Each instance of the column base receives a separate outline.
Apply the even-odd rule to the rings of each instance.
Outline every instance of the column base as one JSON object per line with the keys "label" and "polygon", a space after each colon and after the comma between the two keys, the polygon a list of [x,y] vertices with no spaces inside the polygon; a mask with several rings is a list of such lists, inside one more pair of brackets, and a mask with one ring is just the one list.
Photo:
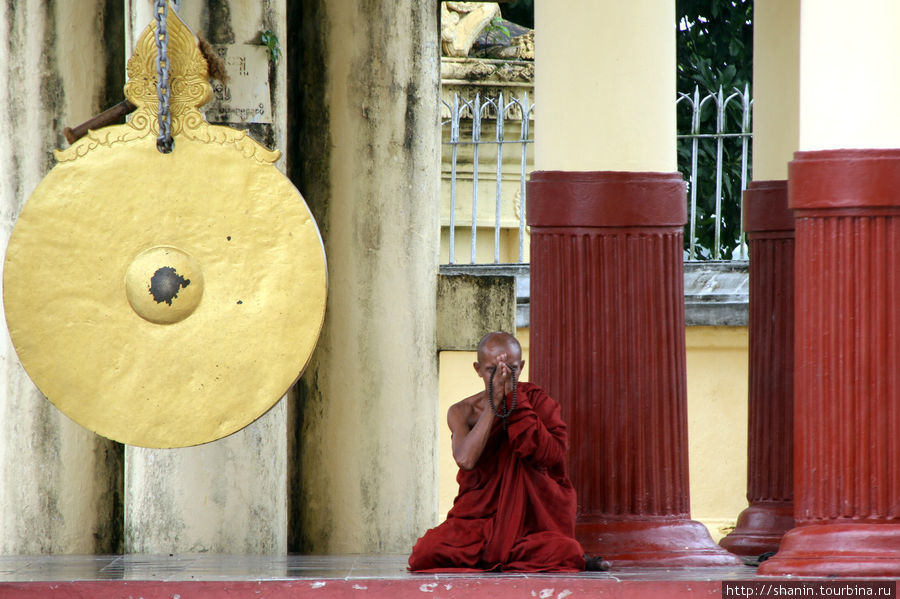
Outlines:
{"label": "column base", "polygon": [[796,525],[793,516],[793,505],[789,502],[754,502],[739,515],[735,530],[719,541],[719,545],[732,553],[742,556],[758,556],[764,553],[778,550],[782,537]]}
{"label": "column base", "polygon": [[695,521],[680,518],[668,520],[634,520],[576,523],[576,536],[588,554],[601,556],[610,562],[613,569],[632,567],[696,567],[741,565],[742,561],[714,543],[706,527]]}
{"label": "column base", "polygon": [[790,531],[783,537],[780,549],[776,555],[759,566],[757,574],[771,576],[787,575],[824,577],[833,576],[878,577],[886,576],[900,577],[900,524],[881,524],[847,523],[843,524],[818,524],[801,526]]}

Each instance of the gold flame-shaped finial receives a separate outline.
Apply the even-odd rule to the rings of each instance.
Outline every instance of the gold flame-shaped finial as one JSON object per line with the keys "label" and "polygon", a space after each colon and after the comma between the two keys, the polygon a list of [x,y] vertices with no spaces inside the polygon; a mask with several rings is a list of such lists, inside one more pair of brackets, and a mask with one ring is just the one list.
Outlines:
{"label": "gold flame-shaped finial", "polygon": [[[199,49],[197,37],[178,16],[176,12],[170,8],[167,19],[170,92],[170,103],[173,126],[189,111],[195,110],[209,101],[212,91],[208,79],[208,69],[206,61]],[[127,64],[128,81],[125,86],[125,96],[140,109],[145,108],[155,115],[158,105],[157,95],[156,46],[156,22],[151,22],[140,36],[133,54]]]}
{"label": "gold flame-shaped finial", "polygon": [[[239,130],[228,127],[208,124],[199,108],[209,101],[213,92],[208,79],[208,65],[198,45],[198,38],[170,7],[167,17],[171,132],[173,138],[184,138],[203,143],[231,146],[246,157],[264,163],[274,163],[280,155],[280,151],[267,149]],[[128,81],[125,86],[125,96],[137,108],[125,125],[114,125],[91,131],[66,149],[54,152],[58,161],[65,162],[78,159],[97,147],[148,139],[158,135],[158,125],[156,22],[152,21],[143,32],[127,65]]]}

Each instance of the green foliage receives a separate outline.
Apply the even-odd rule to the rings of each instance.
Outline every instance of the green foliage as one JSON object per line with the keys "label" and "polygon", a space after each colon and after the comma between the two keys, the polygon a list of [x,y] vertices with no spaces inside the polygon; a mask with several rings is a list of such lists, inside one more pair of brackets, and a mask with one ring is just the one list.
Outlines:
{"label": "green foliage", "polygon": [[503,24],[503,19],[499,17],[494,17],[489,24],[484,28],[483,32],[489,34],[489,35],[496,32],[502,35],[508,40],[511,36],[510,29]]}
{"label": "green foliage", "polygon": [[678,92],[691,93],[696,85],[702,89],[715,90],[721,85],[726,90],[735,87],[741,88],[752,81],[752,0],[676,0],[677,31],[676,38],[678,82]]}
{"label": "green foliage", "polygon": [[[724,99],[738,91],[742,92],[752,82],[752,0],[676,0],[677,86],[679,94],[687,94],[692,100],[697,87],[701,101],[708,93],[716,93],[721,86]],[[697,258],[713,258],[716,215],[715,205],[716,185],[716,140],[707,138],[698,140],[698,160],[696,244]],[[722,211],[721,247],[722,258],[729,259],[740,246],[740,207],[742,150],[740,137],[725,139],[723,146]],[[740,133],[742,125],[742,102],[737,96],[729,102],[724,113],[723,132]],[[699,133],[716,133],[717,104],[709,99],[703,105],[697,129]],[[680,138],[678,144],[679,170],[686,180],[690,181],[692,144],[691,138]],[[683,100],[678,104],[678,132],[692,131],[692,112],[690,103]],[[689,246],[690,225],[685,229],[685,246]]]}
{"label": "green foliage", "polygon": [[530,29],[534,29],[534,0],[514,0],[511,2],[500,4],[501,12],[504,19]]}
{"label": "green foliage", "polygon": [[269,59],[274,63],[277,63],[281,55],[281,50],[278,38],[274,32],[270,30],[261,31],[261,44],[266,46],[269,55]]}

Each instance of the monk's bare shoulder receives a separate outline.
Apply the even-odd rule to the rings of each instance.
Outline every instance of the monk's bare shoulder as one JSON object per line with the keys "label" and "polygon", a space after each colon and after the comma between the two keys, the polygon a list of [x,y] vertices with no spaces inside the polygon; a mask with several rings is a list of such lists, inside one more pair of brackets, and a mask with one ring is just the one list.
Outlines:
{"label": "monk's bare shoulder", "polygon": [[467,429],[471,429],[477,420],[481,412],[479,404],[482,400],[483,392],[479,392],[460,401],[451,405],[448,411],[447,418],[448,424],[452,432],[456,432],[458,428],[464,425]]}

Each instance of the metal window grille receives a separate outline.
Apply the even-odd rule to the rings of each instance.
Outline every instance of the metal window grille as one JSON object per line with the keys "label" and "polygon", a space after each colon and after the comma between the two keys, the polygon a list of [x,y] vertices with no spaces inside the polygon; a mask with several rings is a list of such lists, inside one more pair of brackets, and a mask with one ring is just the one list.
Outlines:
{"label": "metal window grille", "polygon": [[[449,210],[445,226],[448,243],[448,264],[459,263],[456,254],[457,233],[467,226],[469,239],[468,263],[478,263],[478,231],[490,225],[493,229],[493,263],[501,263],[501,234],[503,230],[511,228],[508,216],[514,216],[517,235],[516,262],[527,262],[525,251],[526,240],[524,202],[527,173],[532,166],[528,148],[533,142],[531,124],[534,113],[534,106],[526,93],[520,98],[507,99],[501,92],[496,98],[477,96],[468,102],[455,93],[451,102],[441,102],[450,117],[441,124],[444,129],[449,125],[449,138],[444,134],[444,170],[449,169]],[[459,184],[464,176],[472,190],[465,199],[458,192]],[[485,222],[486,202],[493,202],[493,223]],[[493,198],[480,195],[492,178]],[[458,222],[461,213],[468,222]],[[510,190],[515,190],[517,195],[510,197]],[[508,138],[510,132],[516,133],[516,137]],[[515,171],[509,171],[514,162]]]}
{"label": "metal window grille", "polygon": [[680,93],[676,101],[680,122],[690,122],[689,133],[678,134],[679,169],[688,182],[688,202],[689,222],[685,237],[686,242],[685,259],[691,261],[701,259],[728,259],[747,260],[748,250],[742,222],[742,192],[746,189],[749,178],[749,148],[752,135],[750,124],[752,102],[748,85],[742,90],[735,89],[726,97],[721,88],[702,97],[696,86],[692,95]]}
{"label": "metal window grille", "polygon": [[[530,152],[533,141],[534,106],[526,93],[520,98],[507,98],[502,93],[495,97],[477,95],[468,101],[455,94],[451,101],[442,101],[443,166],[442,197],[442,233],[447,248],[441,260],[449,264],[507,263],[526,262],[525,189],[527,174],[533,167]],[[721,88],[701,98],[697,88],[692,95],[679,94],[675,102],[681,121],[690,123],[688,132],[678,134],[679,169],[688,182],[689,221],[685,234],[685,260],[747,259],[747,247],[741,220],[741,197],[749,179],[750,116],[752,103],[748,87],[725,96]],[[486,230],[492,229],[493,253],[478,255],[479,236],[485,244]],[[500,245],[505,233],[517,235],[514,244]],[[469,238],[463,252],[457,250],[460,234]],[[512,251],[501,251],[507,245],[516,245]]]}

